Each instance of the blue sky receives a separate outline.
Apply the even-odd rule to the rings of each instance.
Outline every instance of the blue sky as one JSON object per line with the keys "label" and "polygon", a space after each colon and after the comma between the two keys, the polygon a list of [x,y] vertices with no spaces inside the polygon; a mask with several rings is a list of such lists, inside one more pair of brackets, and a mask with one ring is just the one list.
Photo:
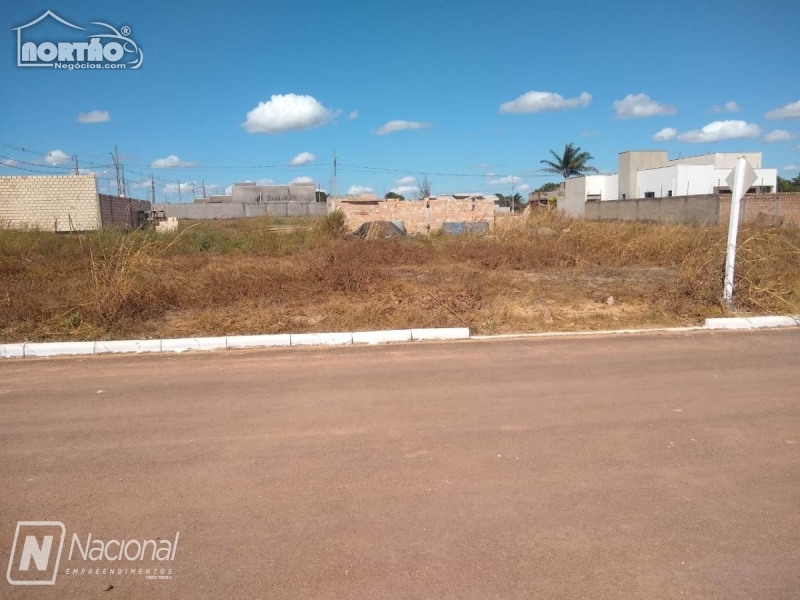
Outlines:
{"label": "blue sky", "polygon": [[[513,175],[516,188],[533,189],[554,178],[537,172],[548,152],[572,141],[595,156],[594,165],[602,171],[615,171],[617,153],[629,149],[668,149],[671,156],[720,151],[763,151],[765,166],[778,168],[784,177],[800,173],[800,80],[796,77],[800,49],[800,14],[790,1],[644,3],[640,1],[548,3],[495,1],[271,2],[77,2],[4,0],[0,6],[0,21],[5,25],[0,53],[0,153],[16,167],[0,166],[0,173],[57,172],[70,166],[66,154],[99,173],[101,191],[110,185],[108,152],[117,144],[128,180],[156,176],[158,200],[177,201],[176,182],[184,182],[183,201],[189,200],[188,181],[224,188],[234,181],[269,179],[280,184],[305,176],[329,190],[333,149],[339,156],[339,191],[368,187],[380,195],[408,184],[399,180],[428,174],[434,193],[469,191],[509,193]],[[72,24],[98,31],[91,21],[131,27],[130,36],[145,56],[139,70],[70,71],[16,66],[16,28],[35,19],[48,9]],[[64,37],[65,27],[48,19],[26,31],[37,42]],[[288,164],[303,152],[315,157],[299,167]],[[92,113],[99,122],[81,123],[78,116]],[[135,196],[144,197],[144,188],[132,187]],[[160,164],[184,165],[180,168],[154,168]]]}

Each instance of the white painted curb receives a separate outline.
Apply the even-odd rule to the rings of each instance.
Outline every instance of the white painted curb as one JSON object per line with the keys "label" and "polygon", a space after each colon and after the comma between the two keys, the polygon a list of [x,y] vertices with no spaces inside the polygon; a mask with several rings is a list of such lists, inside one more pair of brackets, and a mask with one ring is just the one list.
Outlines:
{"label": "white painted curb", "polygon": [[4,345],[0,345],[0,358],[20,358],[24,357],[24,344],[8,344]]}
{"label": "white painted curb", "polygon": [[154,340],[132,340],[110,341],[99,341],[95,342],[95,354],[122,353],[141,353],[162,352],[161,348],[162,340],[156,339]]}
{"label": "white painted curb", "polygon": [[443,328],[421,329],[411,329],[411,335],[413,340],[439,340],[462,339],[468,339],[470,336],[469,329],[465,327],[463,328]]}
{"label": "white painted curb", "polygon": [[395,342],[406,342],[412,340],[412,332],[409,328],[405,330],[393,330],[375,331],[353,332],[352,344],[377,344]]}
{"label": "white painted curb", "polygon": [[95,342],[90,341],[88,342],[64,342],[42,343],[28,343],[24,344],[24,356],[44,357],[62,355],[89,355],[94,353]]}
{"label": "white painted curb", "polygon": [[738,318],[710,318],[705,320],[705,328],[711,330],[732,330],[753,329],[783,327],[795,327],[800,326],[800,317],[790,316],[758,316],[760,317]]}
{"label": "white painted curb", "polygon": [[30,343],[0,344],[0,358],[18,358],[123,353],[137,353],[203,351],[231,348],[247,348],[326,345],[375,344],[421,340],[444,340],[467,339],[483,340],[548,337],[577,337],[589,335],[636,334],[714,330],[746,330],[782,327],[800,327],[800,316],[765,316],[761,317],[707,318],[703,326],[664,328],[566,332],[545,332],[541,333],[470,336],[469,328],[439,328],[358,332],[289,334],[215,337],[180,338],[174,339]]}
{"label": "white painted curb", "polygon": [[267,347],[290,346],[290,334],[278,334],[274,335],[227,336],[227,348],[250,348]]}
{"label": "white painted curb", "polygon": [[187,338],[165,339],[161,340],[161,352],[182,352],[192,350],[210,350],[225,349],[227,344],[226,337],[202,337],[198,338]]}
{"label": "white painted curb", "polygon": [[345,345],[352,344],[353,338],[353,333],[308,333],[306,334],[290,334],[290,340],[291,346],[308,345]]}

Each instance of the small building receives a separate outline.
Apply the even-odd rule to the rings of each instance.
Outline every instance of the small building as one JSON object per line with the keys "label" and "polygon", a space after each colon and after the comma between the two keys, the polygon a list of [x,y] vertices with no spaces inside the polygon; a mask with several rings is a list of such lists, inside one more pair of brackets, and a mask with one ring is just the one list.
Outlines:
{"label": "small building", "polygon": [[714,153],[669,159],[666,151],[628,151],[618,154],[618,173],[607,175],[591,175],[570,178],[566,181],[564,197],[558,200],[558,208],[571,216],[584,216],[586,202],[607,200],[724,194],[731,194],[726,180],[739,157],[745,156],[757,174],[759,180],[747,193],[756,194],[768,194],[777,191],[777,169],[762,168],[762,153]]}

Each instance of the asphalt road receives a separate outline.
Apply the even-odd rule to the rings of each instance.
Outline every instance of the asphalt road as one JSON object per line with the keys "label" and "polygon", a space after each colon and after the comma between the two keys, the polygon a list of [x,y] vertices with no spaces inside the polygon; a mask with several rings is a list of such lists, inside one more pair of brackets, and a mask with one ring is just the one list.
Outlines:
{"label": "asphalt road", "polygon": [[[0,565],[6,570],[18,520],[62,521],[67,529],[55,586],[0,586],[0,596],[16,598],[477,598],[800,598],[800,331],[497,341],[201,354],[2,361],[0,370]],[[108,569],[156,568],[150,561],[82,560],[79,548],[68,557],[73,540],[170,540],[179,532],[170,579],[152,580],[137,571],[109,574]],[[25,576],[41,576],[32,560]]]}

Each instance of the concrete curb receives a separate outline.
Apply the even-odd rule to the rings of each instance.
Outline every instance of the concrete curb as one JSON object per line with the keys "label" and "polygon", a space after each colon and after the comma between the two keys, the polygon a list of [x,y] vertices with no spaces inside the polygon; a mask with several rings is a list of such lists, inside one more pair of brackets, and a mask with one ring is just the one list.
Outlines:
{"label": "concrete curb", "polygon": [[760,317],[738,318],[710,318],[705,320],[705,328],[711,330],[739,330],[784,327],[800,327],[800,316],[758,316]]}
{"label": "concrete curb", "polygon": [[0,358],[17,358],[85,355],[120,353],[157,353],[195,351],[207,351],[232,348],[248,348],[377,344],[416,341],[467,339],[486,340],[590,336],[597,335],[620,335],[725,330],[748,330],[785,327],[800,327],[800,316],[762,316],[756,317],[708,318],[702,326],[566,332],[552,332],[471,336],[468,328],[440,328],[374,331],[210,337],[137,340],[0,344]]}
{"label": "concrete curb", "polygon": [[435,328],[429,329],[387,330],[383,331],[261,335],[160,339],[150,340],[129,340],[0,344],[0,358],[15,358],[65,356],[123,353],[158,353],[194,351],[207,351],[232,348],[250,348],[304,346],[324,346],[402,342],[417,340],[439,340],[466,339],[470,337],[468,328]]}

